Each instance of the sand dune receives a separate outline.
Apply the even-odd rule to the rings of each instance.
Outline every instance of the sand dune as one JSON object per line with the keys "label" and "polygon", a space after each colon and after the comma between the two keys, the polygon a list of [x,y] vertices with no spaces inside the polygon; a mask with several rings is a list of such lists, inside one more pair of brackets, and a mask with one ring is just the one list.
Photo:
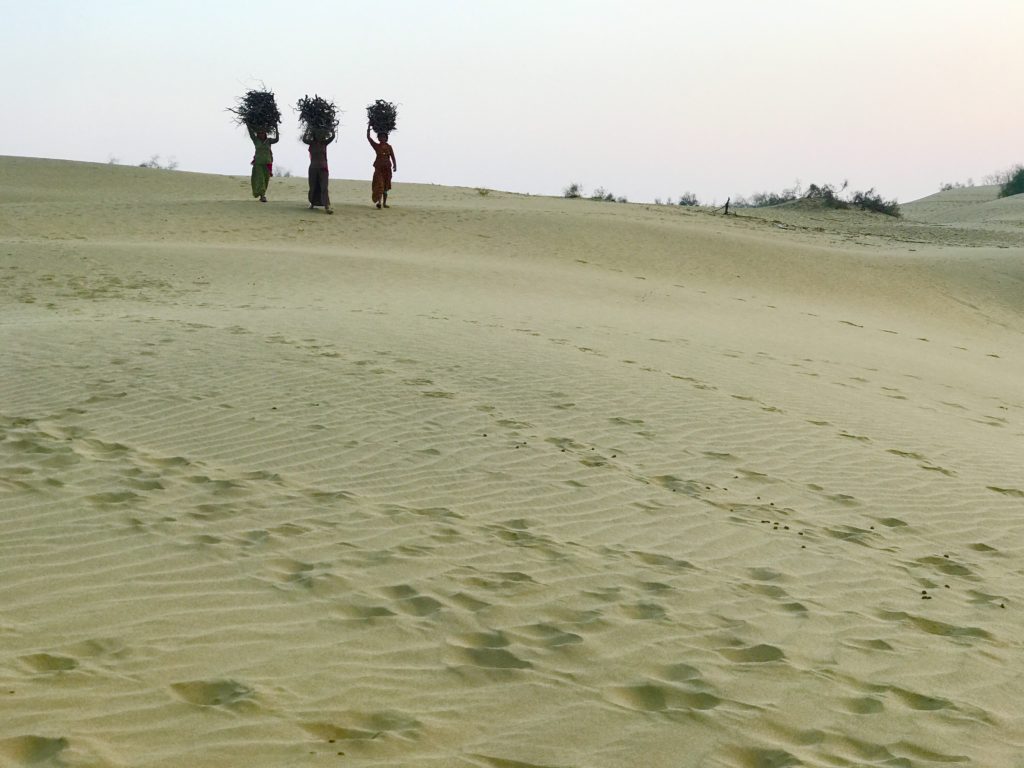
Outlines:
{"label": "sand dune", "polygon": [[462,766],[510,768],[1016,765],[1024,751],[1019,674],[1024,658],[1020,555],[1024,552],[1024,202],[945,193],[910,206],[901,222],[846,212],[768,211],[730,219],[680,208],[597,203],[398,183],[389,212],[371,208],[367,182],[332,181],[335,216],[304,210],[304,179],[273,179],[267,206],[246,198],[247,179],[0,157],[0,717],[0,766]]}
{"label": "sand dune", "polygon": [[1019,195],[1003,198],[999,198],[999,185],[990,185],[946,190],[905,206],[906,214],[915,220],[939,224],[948,228],[957,227],[1000,230],[1021,235],[1024,228],[1024,202]]}

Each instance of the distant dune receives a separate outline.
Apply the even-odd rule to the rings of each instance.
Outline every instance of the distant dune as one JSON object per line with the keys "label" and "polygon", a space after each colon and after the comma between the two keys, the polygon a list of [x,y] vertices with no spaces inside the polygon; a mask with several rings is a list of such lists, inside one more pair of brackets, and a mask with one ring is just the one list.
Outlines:
{"label": "distant dune", "polygon": [[758,209],[727,217],[684,207],[602,203],[396,182],[390,211],[371,207],[368,181],[331,181],[335,216],[305,209],[305,179],[272,179],[267,205],[251,199],[246,178],[0,156],[0,766],[138,767],[327,765],[516,768],[1016,765],[1024,749],[1018,670],[1024,667],[1024,199],[996,199],[992,186],[949,191],[903,206],[903,219],[846,211]]}
{"label": "distant dune", "polygon": [[916,220],[943,225],[983,229],[992,229],[1024,237],[1024,194],[1000,199],[998,185],[961,188],[941,192],[904,206],[908,216]]}

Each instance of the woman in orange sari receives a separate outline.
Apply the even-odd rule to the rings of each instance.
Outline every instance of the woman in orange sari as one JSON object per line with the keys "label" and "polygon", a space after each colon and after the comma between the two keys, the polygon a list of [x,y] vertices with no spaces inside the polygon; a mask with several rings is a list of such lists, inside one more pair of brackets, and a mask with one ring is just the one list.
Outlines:
{"label": "woman in orange sari", "polygon": [[366,135],[367,139],[377,154],[373,165],[374,171],[372,182],[372,191],[371,198],[377,208],[388,208],[387,199],[391,186],[392,174],[397,172],[397,163],[394,151],[388,142],[388,133],[378,133],[379,141],[375,142],[371,137],[371,126],[368,125]]}

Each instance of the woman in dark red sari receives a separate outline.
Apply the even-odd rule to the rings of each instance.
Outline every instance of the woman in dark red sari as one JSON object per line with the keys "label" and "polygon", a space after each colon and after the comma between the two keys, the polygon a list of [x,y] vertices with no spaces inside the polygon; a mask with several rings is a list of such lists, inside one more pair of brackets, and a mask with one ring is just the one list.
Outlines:
{"label": "woman in dark red sari", "polygon": [[388,133],[378,133],[379,141],[375,142],[370,136],[371,128],[368,124],[366,135],[367,139],[377,154],[373,165],[374,171],[372,182],[371,198],[377,208],[388,208],[387,199],[391,186],[392,174],[397,171],[397,163],[393,149],[388,142]]}
{"label": "woman in dark red sari", "polygon": [[310,158],[308,173],[309,190],[308,197],[310,210],[318,206],[322,206],[327,214],[333,214],[328,191],[329,175],[327,156],[327,147],[335,138],[335,132],[319,131],[315,132],[311,131],[305,134],[302,140],[308,146]]}

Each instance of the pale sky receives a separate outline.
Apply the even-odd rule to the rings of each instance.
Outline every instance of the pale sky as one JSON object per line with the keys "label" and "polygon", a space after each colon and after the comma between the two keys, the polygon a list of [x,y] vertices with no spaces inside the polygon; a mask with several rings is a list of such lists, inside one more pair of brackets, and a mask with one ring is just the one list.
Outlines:
{"label": "pale sky", "polygon": [[372,154],[365,141],[365,106],[379,97],[399,104],[399,128],[392,137],[399,163],[395,193],[403,180],[558,195],[572,181],[644,202],[694,191],[704,203],[807,183],[842,183],[906,202],[936,192],[942,182],[980,178],[1024,161],[1024,58],[1021,54],[1024,0],[487,0],[433,0],[265,2],[261,0],[0,0],[0,154],[139,164],[155,154],[177,161],[181,170],[247,175],[253,147],[225,109],[261,81],[274,91],[284,118],[275,164],[304,177],[308,162],[292,107],[303,94],[320,94],[344,109],[340,139],[329,149],[332,178],[370,178]]}

